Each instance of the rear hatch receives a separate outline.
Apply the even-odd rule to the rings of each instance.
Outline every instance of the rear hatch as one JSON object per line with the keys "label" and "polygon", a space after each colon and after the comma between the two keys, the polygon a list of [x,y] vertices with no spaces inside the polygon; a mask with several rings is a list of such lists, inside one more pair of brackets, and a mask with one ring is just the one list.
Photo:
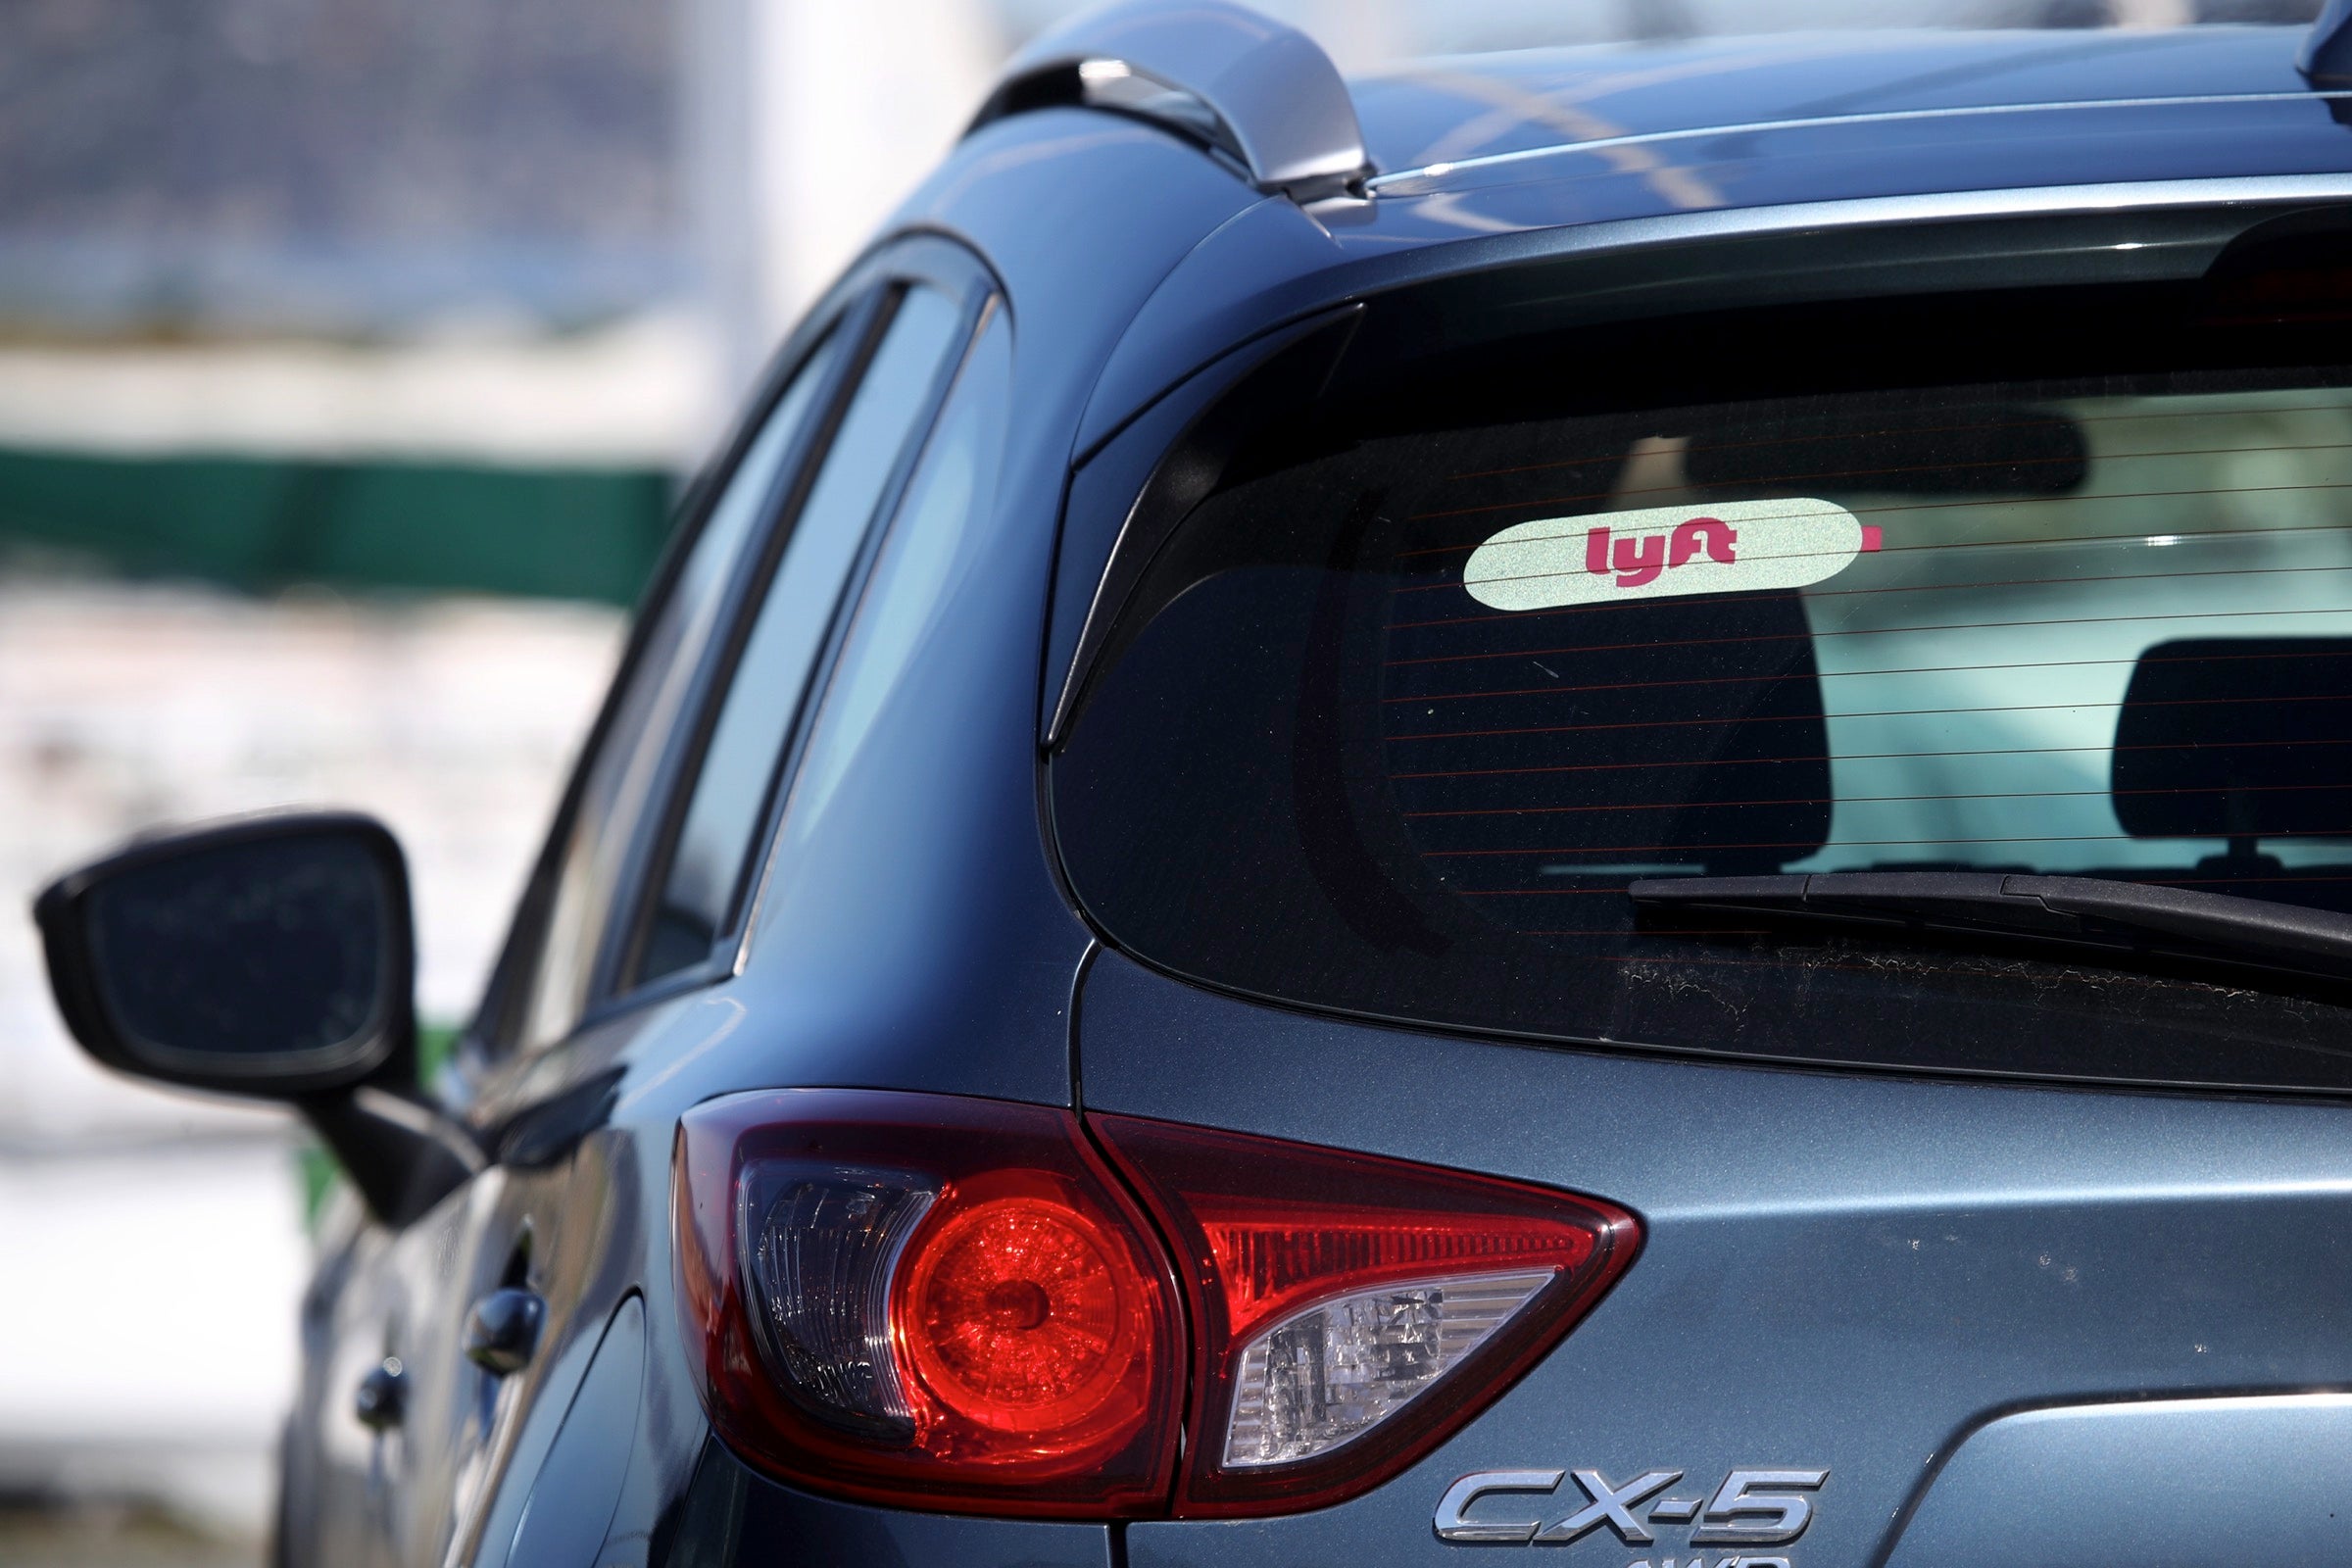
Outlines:
{"label": "rear hatch", "polygon": [[[1215,455],[1220,477],[1119,581],[1049,765],[1053,824],[1073,889],[1109,947],[1085,983],[1078,1027],[1085,1108],[1321,1144],[1568,1190],[1632,1212],[1640,1255],[1539,1365],[1452,1395],[1476,1410],[1393,1478],[1317,1512],[1129,1526],[1131,1561],[1440,1561],[1481,1543],[1564,1547],[1574,1562],[2221,1561],[2343,1549],[2352,1529],[2345,1451],[2352,1184],[2352,387],[2342,229],[2322,214],[2176,254],[2178,278],[2084,265],[1835,295],[1817,280],[1855,259],[1840,237],[1811,239],[1812,298],[1730,310],[1726,291],[1576,322],[1568,282],[1495,286],[1488,327],[1432,331],[1433,313],[1380,302],[1316,399],[1255,421]],[[2125,903],[2188,896],[2203,924],[2080,914],[2045,890],[2086,885]]]}

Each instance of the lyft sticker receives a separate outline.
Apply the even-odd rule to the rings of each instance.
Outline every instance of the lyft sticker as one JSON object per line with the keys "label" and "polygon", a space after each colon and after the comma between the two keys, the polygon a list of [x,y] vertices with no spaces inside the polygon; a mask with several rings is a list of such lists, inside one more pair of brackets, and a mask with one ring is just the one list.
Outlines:
{"label": "lyft sticker", "polygon": [[1836,575],[1862,554],[1880,549],[1880,531],[1834,503],[1815,498],[1728,502],[1704,508],[1662,508],[1524,522],[1503,530],[1477,547],[1464,567],[1464,587],[1480,603],[1504,611],[1536,610],[1650,598],[1804,587]]}

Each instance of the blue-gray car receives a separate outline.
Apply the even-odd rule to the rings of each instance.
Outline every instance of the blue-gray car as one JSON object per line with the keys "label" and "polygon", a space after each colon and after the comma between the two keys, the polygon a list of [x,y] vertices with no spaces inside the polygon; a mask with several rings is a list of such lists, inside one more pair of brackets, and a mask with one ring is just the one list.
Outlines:
{"label": "blue-gray car", "polygon": [[742,424],[694,488],[474,1020],[444,1066],[420,1067],[402,853],[368,817],[289,812],[146,839],[57,883],[37,906],[60,1008],[88,1051],[126,1073],[299,1106],[354,1192],[308,1294],[275,1554],[285,1568],[2198,1568],[2352,1560],[2352,0],[2308,24],[2086,32],[1802,34],[1440,61],[1348,82],[1306,36],[1221,0],[1129,0],[1062,24],[1012,61],[960,143],[783,346]]}

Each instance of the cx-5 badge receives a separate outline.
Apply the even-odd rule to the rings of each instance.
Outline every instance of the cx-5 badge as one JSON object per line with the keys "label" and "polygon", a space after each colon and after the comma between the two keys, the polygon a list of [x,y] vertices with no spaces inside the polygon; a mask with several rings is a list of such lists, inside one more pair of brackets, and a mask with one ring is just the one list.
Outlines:
{"label": "cx-5 badge", "polygon": [[[1811,1494],[1827,1482],[1827,1468],[1744,1468],[1733,1470],[1710,1496],[1661,1495],[1685,1476],[1681,1470],[1651,1470],[1615,1485],[1598,1470],[1494,1470],[1467,1474],[1450,1486],[1437,1505],[1433,1525],[1440,1539],[1457,1543],[1565,1545],[1605,1524],[1628,1545],[1648,1545],[1656,1540],[1650,1525],[1698,1522],[1689,1541],[1692,1546],[1780,1546],[1797,1540],[1814,1514]],[[1500,1493],[1555,1496],[1546,1520],[1495,1505],[1470,1518],[1475,1502]],[[1787,1568],[1786,1558],[1735,1554],[1723,1558],[1713,1568]],[[1572,1475],[1578,1494],[1563,1512],[1555,1495],[1563,1480]]]}

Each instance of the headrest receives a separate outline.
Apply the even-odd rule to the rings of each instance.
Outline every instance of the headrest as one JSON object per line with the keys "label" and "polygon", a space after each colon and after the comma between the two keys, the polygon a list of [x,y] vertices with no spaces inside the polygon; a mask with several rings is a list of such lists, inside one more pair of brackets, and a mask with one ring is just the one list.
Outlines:
{"label": "headrest", "polygon": [[2115,810],[2126,831],[2134,837],[2265,839],[2292,835],[2352,835],[2352,638],[2186,639],[2153,646],[2137,662],[2118,718],[2112,774]]}
{"label": "headrest", "polygon": [[[1574,609],[1489,620],[1481,627],[1484,658],[1434,667],[1427,688],[1461,698],[1473,685],[1493,694],[1447,703],[1444,724],[1453,737],[1399,749],[1412,762],[1407,810],[1447,814],[1446,837],[1515,854],[1520,844],[1554,852],[1555,875],[1584,866],[1665,863],[1701,865],[1724,873],[1773,869],[1818,852],[1830,830],[1831,779],[1821,685],[1801,594],[1775,591]],[[1400,729],[1427,729],[1431,723],[1404,705]]]}

